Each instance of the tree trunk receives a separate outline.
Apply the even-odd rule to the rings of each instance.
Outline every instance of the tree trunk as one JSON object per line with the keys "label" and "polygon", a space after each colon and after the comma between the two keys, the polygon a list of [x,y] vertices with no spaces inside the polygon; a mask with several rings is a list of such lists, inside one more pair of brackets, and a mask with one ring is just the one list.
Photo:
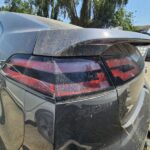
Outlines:
{"label": "tree trunk", "polygon": [[84,27],[87,27],[88,25],[89,20],[90,18],[89,13],[91,9],[90,6],[90,0],[83,0],[83,1],[80,14],[80,25]]}

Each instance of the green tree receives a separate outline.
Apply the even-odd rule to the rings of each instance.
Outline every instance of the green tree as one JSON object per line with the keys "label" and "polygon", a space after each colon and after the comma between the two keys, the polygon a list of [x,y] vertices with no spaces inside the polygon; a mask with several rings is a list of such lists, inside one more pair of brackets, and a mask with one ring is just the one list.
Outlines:
{"label": "green tree", "polygon": [[93,12],[94,14],[92,22],[92,26],[97,27],[109,27],[111,25],[112,19],[117,9],[118,9],[125,6],[128,2],[128,0],[93,0],[94,6]]}
{"label": "green tree", "polygon": [[[71,21],[71,23],[81,26],[86,27],[106,27],[110,26],[111,22],[116,10],[121,7],[123,7],[127,4],[128,0],[79,0],[69,0],[71,1],[65,0],[58,0],[59,5],[61,11],[62,9],[65,14],[68,14],[68,16]],[[79,12],[78,14],[77,12],[77,7]],[[80,11],[79,9],[80,6]]]}
{"label": "green tree", "polygon": [[37,13],[37,15],[47,17],[49,17],[49,7],[50,1],[48,0],[35,0],[34,3]]}
{"label": "green tree", "polygon": [[133,26],[133,13],[132,12],[128,12],[123,8],[119,9],[118,11],[116,11],[112,20],[112,26],[117,27],[117,26],[121,26],[124,30],[129,30],[136,31],[137,29],[137,28]]}
{"label": "green tree", "polygon": [[134,30],[134,27],[132,26],[133,18],[133,14],[125,10],[124,7],[128,2],[128,0],[12,0],[4,7],[0,9],[2,10],[6,10],[16,12],[35,14],[39,15],[40,16],[49,17],[53,19],[60,20],[65,19],[67,16],[70,21],[70,23],[84,27],[88,27],[105,28],[113,26],[115,27],[117,26],[121,26],[124,28],[122,29],[130,30]]}
{"label": "green tree", "polygon": [[45,17],[49,17],[54,19],[58,19],[59,15],[60,16],[65,18],[67,15],[68,17],[69,18],[71,23],[77,25],[84,27],[107,27],[111,25],[112,24],[112,20],[115,13],[118,8],[123,7],[127,4],[128,0],[34,0],[35,7],[37,11],[37,15],[43,16]]}
{"label": "green tree", "polygon": [[33,0],[33,3],[35,7],[35,11],[37,14],[37,15],[45,17],[49,17],[53,19],[57,19],[56,20],[58,19],[59,12],[60,14],[60,9],[61,1],[57,0]]}
{"label": "green tree", "polygon": [[32,6],[32,1],[30,0],[27,1],[23,0],[25,1],[21,0],[12,0],[8,2],[4,8],[4,5],[1,9],[1,10],[6,11],[14,12],[25,13],[31,14],[33,9]]}

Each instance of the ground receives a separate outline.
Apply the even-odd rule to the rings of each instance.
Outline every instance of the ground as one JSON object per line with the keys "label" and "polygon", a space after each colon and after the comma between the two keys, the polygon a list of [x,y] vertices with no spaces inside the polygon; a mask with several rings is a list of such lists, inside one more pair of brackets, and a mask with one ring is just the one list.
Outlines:
{"label": "ground", "polygon": [[[149,87],[150,85],[150,62],[146,62],[145,65],[146,70],[145,71],[145,77],[148,84],[149,82]],[[149,148],[146,150],[150,150],[150,146]],[[150,131],[150,126],[149,129]]]}

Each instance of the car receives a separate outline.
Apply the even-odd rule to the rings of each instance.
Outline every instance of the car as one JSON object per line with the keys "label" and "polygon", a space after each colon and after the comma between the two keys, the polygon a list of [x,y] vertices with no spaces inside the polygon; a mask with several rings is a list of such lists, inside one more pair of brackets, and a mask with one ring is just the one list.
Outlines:
{"label": "car", "polygon": [[150,45],[150,36],[138,33],[113,29],[87,29],[53,20],[31,15],[6,12],[1,12],[0,15],[0,149],[3,150],[101,150],[142,150],[145,144],[150,120],[150,90],[144,76],[145,70],[144,60],[137,47],[140,45]]}

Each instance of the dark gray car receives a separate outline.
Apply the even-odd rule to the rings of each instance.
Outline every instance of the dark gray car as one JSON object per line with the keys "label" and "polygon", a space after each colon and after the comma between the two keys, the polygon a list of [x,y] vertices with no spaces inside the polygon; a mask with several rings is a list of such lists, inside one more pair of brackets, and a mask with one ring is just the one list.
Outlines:
{"label": "dark gray car", "polygon": [[150,36],[132,32],[104,29],[86,29],[52,20],[30,15],[2,12],[0,15],[0,59],[1,63],[0,78],[0,147],[1,150],[91,150],[143,150],[150,120],[150,90],[144,79],[144,61],[136,46],[150,44]]}

